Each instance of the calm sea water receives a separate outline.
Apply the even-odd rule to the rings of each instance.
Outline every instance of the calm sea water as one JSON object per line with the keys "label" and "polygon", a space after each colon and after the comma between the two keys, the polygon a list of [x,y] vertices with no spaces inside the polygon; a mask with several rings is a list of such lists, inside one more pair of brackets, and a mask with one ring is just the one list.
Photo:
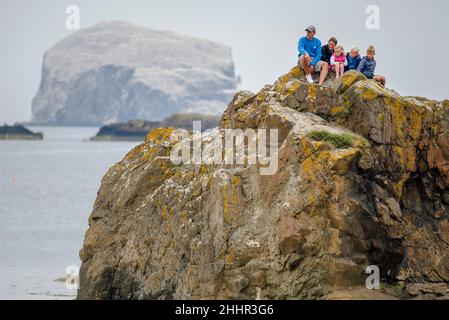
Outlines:
{"label": "calm sea water", "polygon": [[122,142],[85,142],[99,130],[93,127],[84,128],[76,127],[29,127],[32,131],[44,132],[44,141],[0,141],[0,299],[73,299],[77,291],[67,289],[64,281],[58,280],[66,277],[66,267],[72,265],[80,266],[78,254],[83,242],[89,215],[103,176],[111,165],[121,160],[126,153],[138,143]]}

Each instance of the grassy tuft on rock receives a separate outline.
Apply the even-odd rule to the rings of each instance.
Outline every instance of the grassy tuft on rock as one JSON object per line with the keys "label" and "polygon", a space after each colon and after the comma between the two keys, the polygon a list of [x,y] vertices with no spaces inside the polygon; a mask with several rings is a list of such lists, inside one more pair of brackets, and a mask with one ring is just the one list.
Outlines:
{"label": "grassy tuft on rock", "polygon": [[310,138],[317,141],[324,141],[332,144],[337,148],[341,149],[345,149],[353,147],[354,141],[353,137],[351,135],[347,134],[335,134],[325,131],[312,131],[309,135]]}

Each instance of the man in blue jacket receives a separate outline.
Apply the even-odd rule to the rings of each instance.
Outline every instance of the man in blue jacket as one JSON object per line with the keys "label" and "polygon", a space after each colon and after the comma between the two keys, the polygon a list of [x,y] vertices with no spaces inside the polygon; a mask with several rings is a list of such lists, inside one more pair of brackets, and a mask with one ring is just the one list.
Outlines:
{"label": "man in blue jacket", "polygon": [[299,57],[298,65],[300,65],[306,74],[306,78],[309,83],[313,83],[312,72],[321,72],[320,76],[319,85],[323,84],[326,79],[328,72],[329,68],[329,64],[327,62],[321,61],[322,54],[321,47],[322,49],[321,41],[317,38],[315,38],[316,32],[316,27],[312,25],[306,28],[307,35],[299,39],[298,45]]}

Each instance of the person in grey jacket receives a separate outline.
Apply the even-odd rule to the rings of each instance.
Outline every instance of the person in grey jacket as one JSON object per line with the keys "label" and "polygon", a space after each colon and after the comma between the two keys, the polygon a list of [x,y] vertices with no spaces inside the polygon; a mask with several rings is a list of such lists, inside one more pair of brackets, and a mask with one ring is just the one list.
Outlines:
{"label": "person in grey jacket", "polygon": [[368,79],[372,79],[378,82],[383,86],[385,86],[386,82],[386,78],[383,76],[379,75],[375,75],[376,62],[374,58],[375,54],[375,49],[373,46],[369,46],[367,50],[367,54],[361,61],[357,69],[357,71],[358,71],[364,74]]}

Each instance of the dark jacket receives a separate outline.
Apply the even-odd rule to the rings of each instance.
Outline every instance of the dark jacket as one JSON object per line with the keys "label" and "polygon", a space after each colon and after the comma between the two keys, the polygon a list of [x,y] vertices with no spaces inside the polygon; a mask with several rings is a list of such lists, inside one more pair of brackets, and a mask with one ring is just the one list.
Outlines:
{"label": "dark jacket", "polygon": [[360,63],[357,69],[357,71],[358,71],[364,74],[368,79],[372,79],[374,76],[374,74],[376,66],[376,61],[373,59],[370,60],[366,57],[364,57]]}
{"label": "dark jacket", "polygon": [[346,71],[349,70],[356,70],[358,67],[362,59],[360,56],[360,55],[355,58],[352,58],[349,53],[348,53],[346,57],[348,62],[348,66],[346,67]]}
{"label": "dark jacket", "polygon": [[321,60],[330,64],[330,60],[333,54],[334,54],[334,50],[330,50],[328,45],[325,45],[321,47],[322,55]]}

